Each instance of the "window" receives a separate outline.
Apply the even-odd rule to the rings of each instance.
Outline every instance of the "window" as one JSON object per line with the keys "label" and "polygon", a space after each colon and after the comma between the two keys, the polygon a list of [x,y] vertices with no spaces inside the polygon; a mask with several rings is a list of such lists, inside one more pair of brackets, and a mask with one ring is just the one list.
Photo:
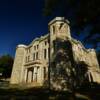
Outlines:
{"label": "window", "polygon": [[35,45],[37,46],[34,46],[34,50],[37,50],[39,47],[39,45]]}
{"label": "window", "polygon": [[39,47],[39,45],[37,45],[37,50]]}
{"label": "window", "polygon": [[54,53],[56,49],[56,41],[54,39],[53,43]]}
{"label": "window", "polygon": [[28,50],[28,53],[30,53],[30,47]]}
{"label": "window", "polygon": [[55,26],[52,26],[53,30],[53,34],[55,34]]}
{"label": "window", "polygon": [[48,37],[47,41],[48,45],[50,43],[50,39]]}
{"label": "window", "polygon": [[47,45],[47,41],[45,41],[45,45]]}
{"label": "window", "polygon": [[27,56],[25,62],[27,63]]}
{"label": "window", "polygon": [[26,49],[27,54],[28,53],[28,49]]}
{"label": "window", "polygon": [[31,48],[30,47],[26,49],[26,52],[29,53],[31,52]]}
{"label": "window", "polygon": [[35,53],[33,53],[33,60],[35,60]]}
{"label": "window", "polygon": [[38,59],[38,52],[36,52],[36,59]]}
{"label": "window", "polygon": [[30,60],[30,56],[28,56],[27,60],[29,63]]}
{"label": "window", "polygon": [[36,50],[36,46],[34,46],[34,50]]}
{"label": "window", "polygon": [[44,59],[46,59],[47,52],[45,48],[44,51]]}
{"label": "window", "polygon": [[46,78],[46,67],[43,67],[44,79]]}

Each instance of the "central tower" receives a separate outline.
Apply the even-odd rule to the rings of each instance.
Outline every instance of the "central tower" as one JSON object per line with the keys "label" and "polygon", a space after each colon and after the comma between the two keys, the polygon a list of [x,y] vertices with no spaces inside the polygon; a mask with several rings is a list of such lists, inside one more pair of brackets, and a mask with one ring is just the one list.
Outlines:
{"label": "central tower", "polygon": [[[56,17],[56,18],[49,22],[48,27],[49,25],[49,32],[50,38],[49,36],[50,41],[50,45],[49,43],[50,49],[50,57],[49,64],[50,66],[48,71],[50,76],[49,79],[50,79],[50,83],[49,83],[51,87],[50,87],[51,89],[54,85],[52,84],[56,82],[53,81],[53,77],[56,76],[54,74],[54,70],[57,70],[58,69],[56,65],[56,61],[58,60],[55,60],[58,53],[63,50],[64,45],[63,44],[65,44],[66,41],[71,39],[70,30],[69,23],[68,19],[67,21],[64,17]],[[68,46],[66,45],[64,46],[67,46],[68,49]],[[60,63],[59,61],[58,65]],[[59,78],[59,75],[58,76]]]}
{"label": "central tower", "polygon": [[53,54],[54,54],[57,49],[57,44],[58,46],[57,42],[58,44],[57,40],[61,40],[64,41],[68,39],[72,39],[71,38],[70,32],[69,21],[67,20],[63,17],[56,17],[56,18],[49,22],[48,26],[49,26],[50,41],[50,59],[51,59]]}
{"label": "central tower", "polygon": [[51,21],[50,21],[48,25],[49,25],[49,29],[51,38],[54,39],[58,38],[62,39],[66,40],[64,39],[69,38],[70,40],[71,37],[70,32],[69,21],[67,20],[63,17],[56,17],[56,18]]}

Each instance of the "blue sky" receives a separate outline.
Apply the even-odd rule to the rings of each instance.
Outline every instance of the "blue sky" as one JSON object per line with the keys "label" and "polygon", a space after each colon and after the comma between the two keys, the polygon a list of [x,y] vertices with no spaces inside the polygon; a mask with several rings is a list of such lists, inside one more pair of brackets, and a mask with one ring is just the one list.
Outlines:
{"label": "blue sky", "polygon": [[0,56],[5,54],[9,54],[13,56],[15,55],[15,51],[16,45],[21,43],[24,44],[28,44],[36,37],[47,33],[48,26],[47,25],[49,20],[48,18],[43,16],[42,12],[43,4],[44,4],[43,0],[0,0]]}
{"label": "blue sky", "polygon": [[[55,17],[55,16],[46,17],[44,16],[43,15],[44,0],[0,0],[0,56],[5,54],[9,54],[13,56],[14,58],[16,47],[19,44],[28,44],[36,37],[38,37],[47,33],[48,31],[48,23],[51,19]],[[73,35],[73,36],[77,38],[77,36]],[[79,38],[80,40],[83,38]]]}

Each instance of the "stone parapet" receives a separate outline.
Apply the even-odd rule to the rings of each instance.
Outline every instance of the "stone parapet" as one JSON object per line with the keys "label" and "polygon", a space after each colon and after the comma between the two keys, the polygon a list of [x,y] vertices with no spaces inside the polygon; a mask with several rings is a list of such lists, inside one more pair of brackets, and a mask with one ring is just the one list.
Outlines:
{"label": "stone parapet", "polygon": [[67,23],[67,24],[71,23],[63,17],[57,17],[55,18],[47,24],[50,25],[56,22],[57,21],[63,21]]}

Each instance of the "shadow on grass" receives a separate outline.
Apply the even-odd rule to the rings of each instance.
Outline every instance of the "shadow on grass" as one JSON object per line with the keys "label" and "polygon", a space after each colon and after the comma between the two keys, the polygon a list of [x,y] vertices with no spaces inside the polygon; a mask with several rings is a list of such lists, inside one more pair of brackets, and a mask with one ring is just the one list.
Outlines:
{"label": "shadow on grass", "polygon": [[[30,88],[26,89],[16,88],[12,88],[4,89],[4,88],[2,89],[1,87],[0,92],[0,100],[75,100],[75,99],[73,99],[72,95],[73,94],[67,91],[66,92],[52,91],[48,89],[40,87],[36,88]],[[76,94],[76,100],[96,100],[100,100],[100,89],[97,94],[95,89],[93,90],[89,89],[85,91],[82,92],[82,88],[81,90],[79,90],[74,94]]]}
{"label": "shadow on grass", "polygon": [[5,89],[7,90],[3,89],[0,89],[0,100],[2,99],[5,100],[3,99],[8,100],[74,100],[71,98],[71,94],[67,92],[63,92],[51,91],[47,90],[49,89],[37,88],[31,88],[29,89],[20,90],[18,89]]}

